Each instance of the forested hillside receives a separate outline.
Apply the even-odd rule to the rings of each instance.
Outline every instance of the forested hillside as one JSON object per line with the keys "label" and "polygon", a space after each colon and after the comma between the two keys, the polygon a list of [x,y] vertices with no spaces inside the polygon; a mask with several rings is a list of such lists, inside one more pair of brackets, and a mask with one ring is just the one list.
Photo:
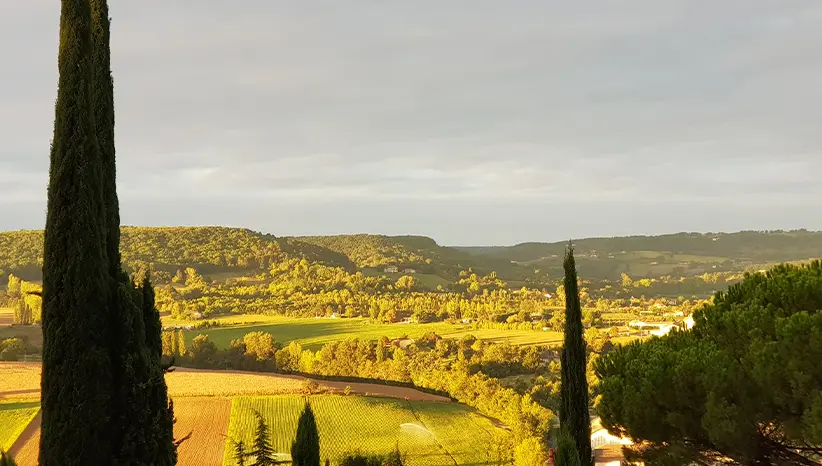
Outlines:
{"label": "forested hillside", "polygon": [[[156,270],[173,273],[181,268],[194,267],[201,273],[217,273],[234,270],[267,269],[273,264],[292,258],[304,259],[350,270],[355,267],[347,257],[324,248],[290,239],[278,238],[244,229],[220,227],[123,227],[121,244],[122,260],[131,269],[143,264],[153,264]],[[12,272],[26,279],[38,280],[42,263],[43,231],[29,231],[0,232],[0,275]]]}
{"label": "forested hillside", "polygon": [[[607,238],[593,238],[574,240],[581,275],[591,279],[619,279],[623,272],[634,278],[646,278],[670,275],[677,276],[690,276],[707,272],[721,272],[755,270],[767,264],[790,261],[799,261],[822,257],[822,232],[796,231],[749,231],[734,233],[681,233],[657,236],[638,236]],[[539,269],[551,276],[558,276],[563,252],[567,242],[551,243],[524,243],[508,247],[462,247],[456,248],[475,256],[509,261]]]}
{"label": "forested hillside", "polygon": [[533,276],[533,270],[529,267],[512,264],[511,261],[492,257],[474,256],[458,249],[439,245],[431,238],[420,236],[391,236],[360,234],[350,235],[295,237],[300,242],[314,244],[345,255],[360,268],[377,268],[387,266],[410,267],[420,272],[438,275],[447,279],[455,279],[462,270],[472,269],[481,274],[485,274],[495,271],[499,275],[510,280],[524,280]]}
{"label": "forested hillside", "polygon": [[[305,237],[275,237],[246,229],[219,227],[122,227],[122,248],[123,262],[131,269],[150,263],[158,273],[172,274],[191,266],[204,275],[231,274],[254,275],[254,271],[265,271],[290,259],[305,259],[309,262],[341,268],[349,272],[369,269],[380,275],[386,266],[415,269],[417,273],[440,277],[447,282],[458,281],[460,272],[471,269],[481,276],[496,272],[497,276],[517,287],[524,283],[545,284],[562,277],[561,260],[566,243],[525,243],[508,247],[443,247],[430,238],[421,236],[345,235]],[[706,234],[684,233],[670,235],[580,239],[574,241],[580,276],[588,280],[622,281],[624,273],[631,279],[671,277],[677,278],[719,273],[735,273],[763,268],[769,264],[822,257],[822,232],[792,231]],[[12,273],[26,280],[40,280],[43,231],[0,232],[0,275]]]}

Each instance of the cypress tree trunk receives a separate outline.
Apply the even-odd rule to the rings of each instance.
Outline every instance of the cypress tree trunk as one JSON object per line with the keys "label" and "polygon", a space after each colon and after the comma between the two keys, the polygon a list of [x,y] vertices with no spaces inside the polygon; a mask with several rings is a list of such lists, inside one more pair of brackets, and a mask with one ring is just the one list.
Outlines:
{"label": "cypress tree trunk", "polygon": [[586,344],[583,337],[582,315],[579,297],[578,284],[573,248],[569,245],[564,262],[565,277],[564,286],[566,298],[564,344],[561,356],[561,386],[560,425],[575,442],[580,463],[584,466],[593,465],[589,408],[588,387],[586,375]]}
{"label": "cypress tree trunk", "polygon": [[42,423],[39,464],[43,466],[106,465],[111,463],[111,442],[109,424],[109,407],[112,400],[112,382],[107,319],[109,292],[105,240],[106,230],[102,186],[102,167],[92,115],[92,50],[91,15],[88,0],[62,0],[58,59],[59,77],[54,130],[50,159],[50,173],[44,245],[43,280],[43,312]]}

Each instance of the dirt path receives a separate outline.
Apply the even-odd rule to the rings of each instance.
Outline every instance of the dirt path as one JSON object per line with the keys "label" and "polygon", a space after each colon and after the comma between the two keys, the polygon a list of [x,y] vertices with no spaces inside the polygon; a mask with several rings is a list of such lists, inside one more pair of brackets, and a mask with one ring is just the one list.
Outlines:
{"label": "dirt path", "polygon": [[10,448],[9,452],[16,462],[18,466],[37,466],[38,461],[40,434],[41,414],[39,411],[29,424]]}

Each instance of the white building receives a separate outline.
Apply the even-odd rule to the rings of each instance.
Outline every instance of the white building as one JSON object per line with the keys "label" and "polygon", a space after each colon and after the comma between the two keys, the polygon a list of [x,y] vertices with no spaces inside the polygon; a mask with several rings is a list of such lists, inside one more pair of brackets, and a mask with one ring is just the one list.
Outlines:
{"label": "white building", "polygon": [[398,273],[399,270],[397,266],[389,266],[384,268],[384,272],[387,273]]}

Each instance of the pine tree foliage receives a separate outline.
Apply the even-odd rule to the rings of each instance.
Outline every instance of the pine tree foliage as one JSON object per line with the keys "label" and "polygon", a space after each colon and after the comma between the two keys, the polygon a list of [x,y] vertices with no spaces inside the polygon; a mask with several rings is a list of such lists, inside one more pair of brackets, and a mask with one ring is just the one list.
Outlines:
{"label": "pine tree foliage", "polygon": [[254,461],[251,466],[271,466],[277,464],[274,451],[271,442],[271,437],[269,427],[260,413],[256,411],[254,413],[257,420],[257,427],[253,444],[253,448],[250,455],[254,457]]}
{"label": "pine tree foliage", "polygon": [[245,462],[247,454],[245,450],[245,443],[241,440],[234,442],[234,446],[233,457],[235,461],[237,466],[245,466]]}
{"label": "pine tree foliage", "polygon": [[88,0],[63,0],[61,8],[59,54],[58,59],[59,79],[51,153],[43,265],[43,315],[42,422],[40,449],[40,466],[110,464],[113,432],[109,427],[111,415],[112,383],[107,306],[111,289],[108,282],[101,159],[96,139],[92,107],[92,86],[93,78],[91,12]]}
{"label": "pine tree foliage", "polygon": [[314,414],[309,402],[307,402],[301,415],[299,421],[295,440],[292,444],[291,450],[292,464],[295,466],[320,466],[320,454],[319,435]]}
{"label": "pine tree foliage", "polygon": [[561,358],[561,384],[560,425],[575,443],[579,459],[583,466],[592,465],[592,456],[588,385],[586,373],[587,363],[586,344],[583,335],[582,317],[573,247],[569,245],[564,261],[565,276],[564,287],[566,298],[564,342]]}
{"label": "pine tree foliage", "polygon": [[782,265],[763,273],[747,274],[743,282],[715,295],[713,302],[696,311],[693,330],[672,332],[665,336],[621,346],[594,364],[602,395],[598,410],[605,428],[636,440],[626,458],[649,464],[705,464],[720,463],[729,465],[792,464],[817,465],[822,453],[822,355],[822,262],[815,261],[803,266]]}

